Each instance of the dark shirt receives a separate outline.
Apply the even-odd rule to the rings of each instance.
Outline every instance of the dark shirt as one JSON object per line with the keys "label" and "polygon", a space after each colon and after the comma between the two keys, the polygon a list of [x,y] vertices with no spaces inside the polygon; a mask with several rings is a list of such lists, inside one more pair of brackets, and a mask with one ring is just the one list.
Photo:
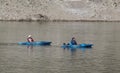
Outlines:
{"label": "dark shirt", "polygon": [[71,40],[71,44],[73,45],[77,45],[77,42],[75,40]]}

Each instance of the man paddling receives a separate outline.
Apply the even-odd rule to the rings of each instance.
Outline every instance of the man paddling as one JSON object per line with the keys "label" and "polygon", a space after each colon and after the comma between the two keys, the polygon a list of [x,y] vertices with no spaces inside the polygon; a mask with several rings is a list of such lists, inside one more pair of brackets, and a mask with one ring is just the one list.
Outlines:
{"label": "man paddling", "polygon": [[30,42],[34,42],[34,39],[30,36],[32,35],[28,35],[27,41]]}
{"label": "man paddling", "polygon": [[71,45],[77,45],[77,43],[75,39],[75,37],[73,37],[71,41],[70,40]]}

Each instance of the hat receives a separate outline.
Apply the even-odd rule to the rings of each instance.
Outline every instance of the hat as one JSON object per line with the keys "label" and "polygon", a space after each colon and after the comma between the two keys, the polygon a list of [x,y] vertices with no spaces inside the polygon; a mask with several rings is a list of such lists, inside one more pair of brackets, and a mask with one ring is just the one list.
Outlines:
{"label": "hat", "polygon": [[28,35],[28,37],[31,37],[31,35]]}

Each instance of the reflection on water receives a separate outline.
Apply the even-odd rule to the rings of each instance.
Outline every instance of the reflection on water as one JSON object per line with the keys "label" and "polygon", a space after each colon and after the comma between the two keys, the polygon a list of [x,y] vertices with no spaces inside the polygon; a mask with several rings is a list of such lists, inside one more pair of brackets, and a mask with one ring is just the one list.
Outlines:
{"label": "reflection on water", "polygon": [[[119,40],[120,34],[120,23],[118,22],[0,22],[0,35],[1,33],[0,40],[0,73],[119,73],[120,71],[120,44],[120,38]],[[92,43],[94,44],[93,48],[89,48],[71,49],[62,49],[60,46],[65,42],[69,42],[72,36],[76,37],[77,42],[80,43]],[[17,45],[17,42],[24,41],[26,41],[27,35],[28,35],[31,34],[36,41],[42,40],[46,41],[52,41],[52,46],[45,46],[47,47],[41,46],[23,46]]]}
{"label": "reflection on water", "polygon": [[27,52],[29,56],[32,55],[33,51],[34,50],[32,44],[31,46],[27,46]]}

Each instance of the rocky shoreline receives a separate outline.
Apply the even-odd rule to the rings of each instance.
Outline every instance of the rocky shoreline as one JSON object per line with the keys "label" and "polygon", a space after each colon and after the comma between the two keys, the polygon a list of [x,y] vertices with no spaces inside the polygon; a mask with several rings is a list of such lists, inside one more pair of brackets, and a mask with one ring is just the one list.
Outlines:
{"label": "rocky shoreline", "polygon": [[120,22],[120,20],[31,20],[25,19],[22,19],[18,20],[0,20],[1,21],[10,21],[11,23],[11,21],[24,22],[40,22],[38,21],[43,22]]}
{"label": "rocky shoreline", "polygon": [[1,0],[0,3],[0,21],[92,21],[90,22],[102,21],[106,22],[111,21],[109,22],[116,21],[120,21],[120,11],[119,9],[120,5],[120,1],[118,0],[85,0],[23,0],[25,1],[17,0]]}

